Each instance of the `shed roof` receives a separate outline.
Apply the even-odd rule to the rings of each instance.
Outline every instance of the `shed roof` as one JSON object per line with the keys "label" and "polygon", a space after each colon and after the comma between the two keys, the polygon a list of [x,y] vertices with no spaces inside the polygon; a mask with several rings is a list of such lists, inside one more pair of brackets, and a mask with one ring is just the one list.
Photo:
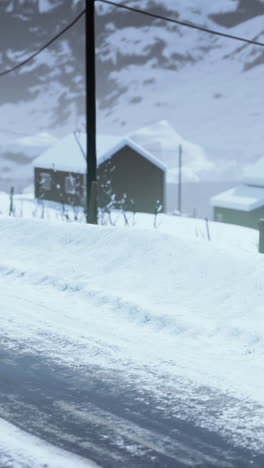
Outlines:
{"label": "shed roof", "polygon": [[216,207],[220,207],[230,209],[244,211],[248,212],[258,208],[264,205],[264,187],[256,187],[245,185],[240,185],[231,189],[221,193],[211,198],[211,205]]}
{"label": "shed roof", "polygon": [[[33,161],[33,167],[43,168],[81,173],[85,173],[86,169],[86,160],[73,133],[65,137],[54,146],[45,151]],[[166,171],[166,165],[150,152],[145,149],[130,138],[103,134],[99,134],[97,137],[97,162],[99,166],[101,164],[106,160],[110,158],[118,151],[125,146],[128,146],[140,154],[145,158],[164,171]],[[85,152],[86,144],[86,134],[81,132],[78,136],[78,141]]]}

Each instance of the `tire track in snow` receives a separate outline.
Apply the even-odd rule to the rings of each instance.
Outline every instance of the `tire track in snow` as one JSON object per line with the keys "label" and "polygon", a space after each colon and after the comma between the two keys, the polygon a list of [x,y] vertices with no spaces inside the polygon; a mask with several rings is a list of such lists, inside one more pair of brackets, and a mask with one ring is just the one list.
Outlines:
{"label": "tire track in snow", "polygon": [[213,325],[209,328],[205,327],[204,330],[199,321],[191,321],[185,320],[183,312],[171,314],[161,311],[148,308],[129,298],[111,293],[100,289],[93,288],[87,285],[87,281],[65,281],[63,278],[37,271],[27,271],[2,263],[0,266],[0,273],[7,277],[11,277],[22,280],[35,286],[46,286],[58,291],[77,295],[84,300],[88,300],[90,305],[99,308],[108,308],[117,319],[123,319],[137,325],[146,327],[156,332],[159,331],[164,332],[173,336],[185,335],[192,336],[195,340],[195,336],[207,338],[214,335],[220,337],[222,333],[227,333],[230,340],[234,341],[239,340],[240,332],[243,336],[244,342],[248,343],[249,348],[253,345],[261,345],[263,341],[262,334],[252,336],[251,330],[247,332],[244,328],[240,330],[238,328],[225,331],[221,330],[217,324]]}
{"label": "tire track in snow", "polygon": [[237,449],[215,433],[207,431],[187,421],[182,421],[173,415],[171,404],[166,410],[155,402],[150,391],[139,389],[132,383],[127,383],[120,374],[104,375],[100,369],[91,369],[87,368],[85,372],[60,365],[41,357],[19,352],[15,353],[0,345],[0,370],[1,376],[0,415],[19,427],[65,449],[91,459],[107,468],[116,468],[117,465],[129,468],[181,468],[185,467],[248,468],[261,468],[264,460],[244,449]]}
{"label": "tire track in snow", "polygon": [[146,308],[132,300],[128,300],[123,297],[116,295],[97,289],[87,287],[87,282],[76,281],[65,281],[64,279],[56,277],[52,275],[35,272],[27,272],[8,265],[0,264],[0,273],[6,276],[10,276],[19,279],[23,279],[30,282],[33,285],[49,286],[60,291],[82,294],[84,298],[87,298],[93,305],[98,307],[105,306],[111,306],[113,312],[126,318],[127,320],[146,325],[155,329],[168,330],[176,334],[183,333],[187,330],[187,327],[179,323],[179,319],[164,313],[160,314]]}

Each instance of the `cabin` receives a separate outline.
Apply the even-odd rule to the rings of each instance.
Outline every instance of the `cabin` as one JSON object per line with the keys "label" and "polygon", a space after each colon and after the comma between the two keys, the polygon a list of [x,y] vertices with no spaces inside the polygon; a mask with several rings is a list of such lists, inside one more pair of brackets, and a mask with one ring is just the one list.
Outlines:
{"label": "cabin", "polygon": [[243,179],[243,183],[231,189],[212,197],[211,202],[213,209],[213,217],[214,221],[239,225],[256,229],[258,228],[258,223],[259,219],[264,219],[264,158],[261,158],[257,163],[247,170],[247,173]]}
{"label": "cabin", "polygon": [[[105,207],[112,199],[116,208],[125,197],[127,210],[133,209],[138,212],[154,213],[158,201],[162,207],[162,211],[166,211],[166,199],[165,195],[166,185],[166,165],[154,155],[128,137],[122,138],[110,135],[102,135],[97,136],[97,179],[98,183],[97,194],[99,207]],[[57,144],[44,152],[33,161],[35,198],[39,200],[45,200],[68,204],[75,206],[84,206],[85,201],[86,159],[85,155],[86,141],[86,133],[74,134],[65,137]]]}

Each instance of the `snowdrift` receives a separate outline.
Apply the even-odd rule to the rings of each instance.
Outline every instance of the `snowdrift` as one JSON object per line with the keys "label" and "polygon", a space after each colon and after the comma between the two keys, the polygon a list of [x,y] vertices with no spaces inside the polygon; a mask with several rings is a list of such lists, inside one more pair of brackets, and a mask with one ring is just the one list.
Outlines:
{"label": "snowdrift", "polygon": [[[263,387],[263,368],[264,320],[263,315],[264,259],[262,255],[203,241],[169,235],[153,229],[132,229],[125,227],[94,226],[76,223],[49,222],[41,220],[0,217],[0,236],[1,331],[11,342],[26,343],[30,352],[44,353],[49,359],[61,360],[69,366],[97,366],[137,382],[140,387],[150,388],[158,394],[161,401],[176,388],[183,388],[180,393],[187,417],[198,418],[203,427],[219,430],[248,444],[262,444],[264,408]],[[215,414],[214,400],[218,409]]]}
{"label": "snowdrift", "polygon": [[117,314],[124,314],[129,318],[139,320],[174,333],[184,332],[210,335],[222,333],[228,335],[231,341],[244,337],[247,344],[262,342],[264,335],[264,326],[261,299],[264,288],[264,258],[260,255],[248,254],[242,251],[234,252],[199,241],[192,241],[151,230],[135,230],[126,228],[60,223],[49,223],[38,220],[1,218],[0,223],[1,242],[0,249],[1,260],[0,267],[1,274],[27,277],[35,284],[48,284],[61,289],[85,293],[97,299],[98,303],[107,299],[118,309]]}

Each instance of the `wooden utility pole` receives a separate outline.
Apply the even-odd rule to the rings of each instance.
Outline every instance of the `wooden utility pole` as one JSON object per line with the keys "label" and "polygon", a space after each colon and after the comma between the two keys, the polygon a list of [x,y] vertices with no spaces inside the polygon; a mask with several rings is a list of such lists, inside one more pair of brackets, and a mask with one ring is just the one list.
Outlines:
{"label": "wooden utility pole", "polygon": [[86,0],[85,31],[85,36],[86,40],[85,47],[86,69],[86,156],[87,160],[86,183],[86,222],[92,224],[97,224],[97,170],[96,147],[96,75],[95,52],[95,13],[94,0]]}
{"label": "wooden utility pole", "polygon": [[181,175],[182,169],[182,145],[179,145],[179,154],[178,173],[178,212],[181,213],[182,209],[182,179]]}

